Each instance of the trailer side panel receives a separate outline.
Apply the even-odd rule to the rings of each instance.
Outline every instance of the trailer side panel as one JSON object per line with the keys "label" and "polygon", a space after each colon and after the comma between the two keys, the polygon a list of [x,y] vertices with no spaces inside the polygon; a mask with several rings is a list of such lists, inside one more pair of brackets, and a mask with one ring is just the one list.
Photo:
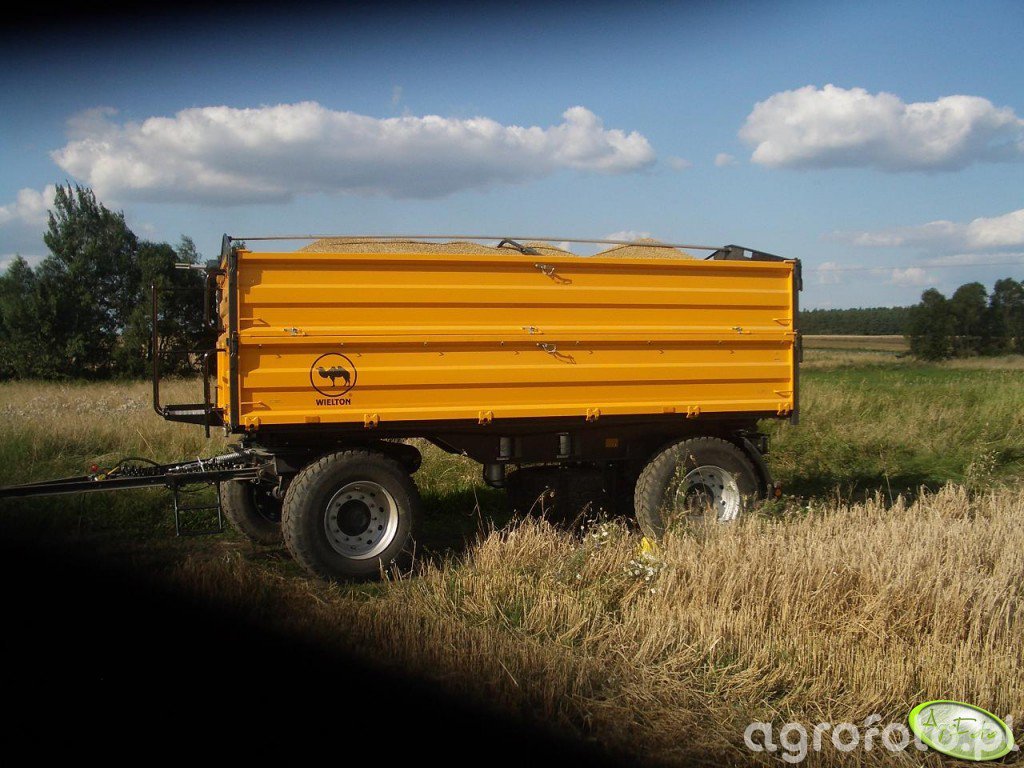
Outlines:
{"label": "trailer side panel", "polygon": [[[227,422],[247,431],[270,425],[355,424],[371,428],[385,423],[464,420],[479,423],[505,418],[570,417],[593,420],[605,415],[678,414],[682,417],[742,413],[785,417],[793,410],[796,355],[794,261],[630,259],[512,255],[261,253],[239,251],[236,274],[223,281],[225,293],[236,292],[237,320],[233,328],[225,312],[217,396]],[[237,407],[231,408],[231,368],[237,368]],[[229,365],[232,333],[237,332],[237,366]]]}

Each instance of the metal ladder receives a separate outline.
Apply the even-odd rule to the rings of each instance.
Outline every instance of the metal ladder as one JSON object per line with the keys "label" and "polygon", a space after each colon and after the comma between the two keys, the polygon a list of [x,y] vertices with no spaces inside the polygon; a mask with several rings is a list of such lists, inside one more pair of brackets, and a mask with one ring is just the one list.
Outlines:
{"label": "metal ladder", "polygon": [[[212,535],[222,533],[224,529],[220,489],[220,481],[213,481],[208,484],[214,486],[216,502],[212,504],[199,504],[191,506],[183,506],[180,497],[182,485],[174,484],[171,488],[173,499],[173,509],[176,535],[179,537],[188,536]],[[185,524],[188,515],[207,512],[216,510],[216,527],[195,528]],[[189,491],[185,493],[194,493],[202,491]]]}

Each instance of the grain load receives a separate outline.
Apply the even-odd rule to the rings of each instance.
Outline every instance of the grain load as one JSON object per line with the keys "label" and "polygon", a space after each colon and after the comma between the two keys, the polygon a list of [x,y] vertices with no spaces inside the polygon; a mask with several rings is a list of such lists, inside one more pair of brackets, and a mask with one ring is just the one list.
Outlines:
{"label": "grain load", "polygon": [[676,248],[667,247],[658,245],[660,241],[649,238],[643,238],[627,245],[618,245],[600,252],[594,255],[600,257],[648,259],[663,258],[690,259],[694,258],[691,254]]}
{"label": "grain load", "polygon": [[436,254],[463,254],[472,255],[502,253],[506,250],[466,241],[433,242],[398,239],[353,238],[325,238],[313,242],[298,251],[309,253],[413,253]]}
{"label": "grain load", "polygon": [[[325,238],[314,241],[298,251],[309,253],[410,253],[475,255],[490,254],[504,254],[516,251],[515,247],[507,244],[501,248],[470,241],[460,240],[443,242],[421,241],[409,239],[369,238]],[[573,256],[577,254],[547,242],[534,241],[522,244],[543,254],[555,256]]]}

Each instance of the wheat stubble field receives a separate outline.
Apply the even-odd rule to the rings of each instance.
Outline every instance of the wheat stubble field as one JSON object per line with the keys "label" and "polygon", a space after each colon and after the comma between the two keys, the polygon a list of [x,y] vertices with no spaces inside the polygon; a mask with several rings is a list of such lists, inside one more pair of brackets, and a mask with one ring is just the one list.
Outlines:
{"label": "wheat stubble field", "polygon": [[[154,490],[0,505],[1,535],[59,539],[146,570],[185,593],[289,634],[351,651],[374,647],[374,662],[436,683],[443,689],[582,739],[639,764],[767,764],[783,754],[752,753],[743,745],[743,729],[752,721],[861,724],[872,714],[903,723],[911,706],[934,697],[967,700],[1020,722],[1024,715],[1024,391],[1018,361],[923,365],[907,361],[891,349],[809,348],[803,383],[803,424],[773,426],[772,468],[789,495],[735,526],[674,533],[650,559],[639,553],[640,535],[624,520],[603,520],[571,533],[537,519],[509,520],[500,494],[481,484],[476,466],[423,445],[426,461],[416,477],[427,508],[413,571],[378,585],[331,585],[308,579],[280,550],[255,548],[231,532],[205,539],[174,540],[168,494]],[[223,447],[223,437],[206,442],[200,429],[163,422],[151,411],[146,384],[70,385],[11,383],[0,385],[0,484],[71,474],[133,454],[164,460],[211,454]],[[947,765],[953,762],[932,753],[872,751],[839,752],[826,745],[812,764]],[[177,382],[168,399],[185,401],[192,382]]]}

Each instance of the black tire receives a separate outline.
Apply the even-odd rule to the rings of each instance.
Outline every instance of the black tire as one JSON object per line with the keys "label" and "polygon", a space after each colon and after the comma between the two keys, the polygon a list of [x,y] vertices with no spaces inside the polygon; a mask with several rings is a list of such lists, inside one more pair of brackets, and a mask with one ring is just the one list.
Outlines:
{"label": "black tire", "polygon": [[636,485],[634,500],[637,520],[645,535],[659,539],[671,525],[698,517],[720,521],[734,519],[747,511],[759,494],[760,483],[754,465],[739,447],[720,438],[702,437],[680,441],[662,450],[643,468]]}
{"label": "black tire", "polygon": [[415,484],[398,462],[382,454],[366,450],[351,450],[325,456],[302,470],[290,485],[284,501],[282,527],[286,546],[296,561],[311,574],[330,580],[378,578],[383,571],[406,555],[420,509],[420,499]]}
{"label": "black tire", "polygon": [[220,484],[221,505],[224,515],[233,526],[237,530],[255,543],[266,545],[280,544],[282,540],[281,524],[282,502],[272,496],[260,485],[247,481],[227,481]]}

